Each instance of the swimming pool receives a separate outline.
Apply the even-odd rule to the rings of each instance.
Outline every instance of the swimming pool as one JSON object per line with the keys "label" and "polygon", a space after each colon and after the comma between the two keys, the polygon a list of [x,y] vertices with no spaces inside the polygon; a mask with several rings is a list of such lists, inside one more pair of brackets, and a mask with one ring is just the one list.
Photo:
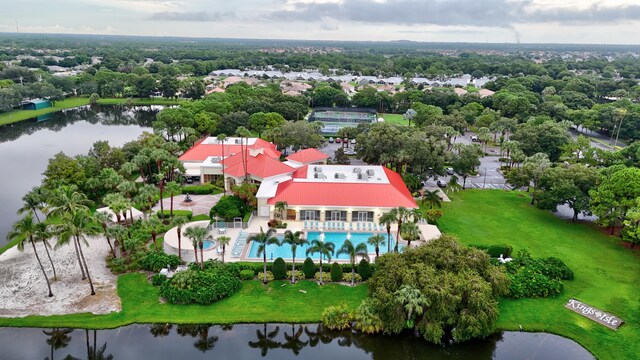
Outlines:
{"label": "swimming pool", "polygon": [[210,250],[215,246],[215,241],[211,240],[203,240],[203,251]]}
{"label": "swimming pool", "polygon": [[[292,258],[291,247],[287,244],[280,246],[274,245],[267,245],[267,260],[273,260],[279,257],[290,260]],[[351,242],[356,246],[360,243],[366,243],[371,262],[375,256],[375,247],[367,244],[367,239],[375,234],[371,233],[364,233],[354,232],[349,234]],[[336,253],[344,243],[347,238],[347,232],[324,232],[325,242],[333,242],[335,246]],[[248,259],[262,259],[262,256],[258,257],[257,254],[258,243],[251,243],[250,251],[247,256]],[[307,245],[297,247],[296,254],[296,259],[302,259],[306,258]],[[307,233],[307,239],[310,241],[320,238],[320,232],[311,231]],[[334,254],[331,260],[349,260],[348,255],[344,254],[337,256]],[[380,247],[380,254],[387,253],[387,244],[386,246],[387,233],[383,234],[386,243]],[[392,251],[395,244],[395,240],[393,234],[391,236],[391,247]],[[319,258],[319,254],[310,255],[316,262]],[[283,235],[277,235],[278,239],[282,242]]]}

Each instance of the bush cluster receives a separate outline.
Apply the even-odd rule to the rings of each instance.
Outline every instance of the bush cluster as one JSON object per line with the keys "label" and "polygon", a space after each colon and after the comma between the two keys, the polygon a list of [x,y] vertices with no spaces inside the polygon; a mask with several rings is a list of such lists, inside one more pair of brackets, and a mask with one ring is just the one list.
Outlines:
{"label": "bush cluster", "polygon": [[[343,273],[341,281],[346,282],[351,282],[352,277],[352,273],[350,272],[346,273]],[[362,278],[360,274],[356,273],[355,274],[355,282],[359,282],[362,281]]]}
{"label": "bush cluster", "polygon": [[152,276],[152,285],[155,286],[160,286],[165,282],[168,280],[167,276],[159,274],[156,274]]}
{"label": "bush cluster", "polygon": [[512,261],[505,264],[507,275],[511,281],[508,296],[512,298],[539,298],[559,295],[565,289],[562,280],[573,280],[573,272],[564,262],[557,258],[534,259],[526,251],[522,251]]}
{"label": "bush cluster", "polygon": [[182,190],[182,194],[204,195],[207,194],[221,193],[222,189],[216,185],[208,184],[204,184],[202,185],[191,185],[183,186]]}
{"label": "bush cluster", "polygon": [[282,229],[286,229],[287,227],[287,223],[283,222],[282,220],[276,219],[272,219],[268,221],[267,225],[271,228]]}
{"label": "bush cluster", "polygon": [[[179,216],[183,216],[187,217],[187,219],[191,220],[192,218],[192,211],[188,210],[173,210],[173,215],[174,217]],[[163,211],[159,211],[155,214],[157,214],[158,218],[162,219],[171,217],[171,211],[169,210],[165,210]]]}
{"label": "bush cluster", "polygon": [[321,317],[323,325],[328,328],[332,330],[343,330],[349,328],[353,319],[351,314],[345,305],[339,305],[337,306],[330,306],[326,308],[323,312]]}
{"label": "bush cluster", "polygon": [[491,245],[487,246],[485,245],[481,245],[471,244],[470,246],[478,249],[486,251],[492,258],[499,258],[501,254],[506,258],[511,257],[513,250],[511,246],[507,245]]}
{"label": "bush cluster", "polygon": [[255,277],[255,273],[253,270],[249,269],[244,269],[246,270],[241,270],[239,274],[241,280],[250,280],[254,278]]}
{"label": "bush cluster", "polygon": [[166,299],[168,302],[176,304],[188,304],[192,303],[201,304],[209,304],[231,295],[238,291],[241,285],[236,269],[225,264],[213,262],[208,262],[207,267],[203,270],[195,270],[191,268],[185,271],[179,272],[169,279],[160,285],[160,296]]}
{"label": "bush cluster", "polygon": [[[322,275],[322,281],[323,283],[332,282],[331,274],[326,272],[323,272]],[[320,281],[320,272],[316,272],[314,276],[314,278],[316,281]]]}
{"label": "bush cluster", "polygon": [[287,268],[287,267],[284,261],[281,257],[279,257],[274,260],[272,267],[272,270],[273,276],[275,280],[282,280],[286,278]]}
{"label": "bush cluster", "polygon": [[[296,270],[295,273],[295,281],[301,280],[305,278],[303,272],[299,270]],[[291,279],[292,274],[290,270],[288,271],[287,272],[287,279]]]}
{"label": "bush cluster", "polygon": [[[372,273],[370,264],[366,259],[362,259],[358,265],[356,270],[358,275],[360,275],[362,280],[367,280],[371,277]],[[357,278],[356,276],[356,281],[358,281]]]}
{"label": "bush cluster", "polygon": [[[272,272],[271,271],[267,271],[266,276],[268,282],[272,281],[274,280],[274,276]],[[260,271],[258,274],[257,279],[261,281],[263,281],[264,277],[264,272]]]}
{"label": "bush cluster", "polygon": [[339,282],[342,281],[343,275],[343,271],[341,265],[336,262],[334,262],[331,267],[330,273],[331,281],[335,282]]}
{"label": "bush cluster", "polygon": [[302,266],[302,272],[303,272],[306,279],[310,279],[313,278],[316,272],[316,267],[312,259],[308,257],[307,257],[304,262]]}
{"label": "bush cluster", "polygon": [[149,271],[157,272],[164,268],[166,268],[169,266],[174,269],[181,264],[179,257],[175,255],[169,255],[163,252],[148,251],[145,255],[140,262],[142,269]]}

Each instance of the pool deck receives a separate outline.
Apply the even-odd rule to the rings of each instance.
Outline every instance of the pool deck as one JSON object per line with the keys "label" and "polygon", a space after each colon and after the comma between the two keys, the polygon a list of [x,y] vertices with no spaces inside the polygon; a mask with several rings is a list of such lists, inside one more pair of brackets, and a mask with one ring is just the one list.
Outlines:
{"label": "pool deck", "polygon": [[[252,244],[247,242],[238,256],[233,256],[232,251],[235,244],[240,238],[241,232],[245,234],[250,234],[259,233],[261,228],[266,231],[269,219],[266,217],[254,217],[246,229],[236,228],[227,228],[225,233],[221,235],[215,227],[209,231],[209,238],[217,241],[213,248],[203,251],[205,260],[214,259],[222,260],[222,256],[218,253],[220,246],[217,238],[221,236],[229,236],[231,240],[225,251],[225,262],[250,261],[258,262],[262,259],[247,258]],[[412,242],[412,247],[416,247],[442,235],[437,226],[433,225],[418,223],[423,239]],[[304,229],[305,223],[308,227],[310,222],[287,220],[287,229],[276,229],[276,234],[283,235],[287,230],[294,231],[302,231],[306,234],[309,231],[315,232],[322,231],[321,229]],[[177,232],[176,228],[172,228],[164,235],[165,252],[177,255]],[[182,236],[182,244],[181,252],[183,260],[188,261],[193,261],[194,257],[192,244],[188,238]],[[341,229],[331,230],[323,230],[327,232],[373,233],[379,233],[386,236],[386,228],[382,231],[365,228],[360,230]],[[196,221],[183,226],[182,231],[191,226],[208,226],[210,221]],[[400,239],[398,243],[406,245],[406,241]],[[393,227],[391,233],[395,235],[395,227]],[[338,262],[349,262],[342,260],[338,260]]]}

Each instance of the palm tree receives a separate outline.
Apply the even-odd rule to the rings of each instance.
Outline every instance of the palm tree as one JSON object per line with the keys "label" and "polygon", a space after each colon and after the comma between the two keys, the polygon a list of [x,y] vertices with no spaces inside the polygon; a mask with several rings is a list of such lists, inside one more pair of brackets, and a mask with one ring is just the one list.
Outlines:
{"label": "palm tree", "polygon": [[280,342],[274,341],[279,332],[279,325],[272,331],[267,333],[267,323],[263,323],[264,331],[256,330],[257,340],[253,342],[249,340],[248,345],[252,348],[261,348],[261,356],[265,357],[270,349],[276,349],[281,346]]}
{"label": "palm tree", "polygon": [[226,250],[226,246],[230,243],[231,238],[226,236],[222,236],[217,238],[218,241],[220,246],[222,246],[222,263],[224,263],[224,258]]}
{"label": "palm tree", "polygon": [[[111,193],[106,195],[103,199],[103,203],[114,213],[116,217],[117,223],[121,223],[122,217],[122,213],[126,211],[127,208],[126,199],[122,194],[118,193]],[[125,223],[126,226],[126,220]]]}
{"label": "palm tree", "polygon": [[288,229],[285,233],[283,243],[286,243],[290,245],[292,254],[292,273],[291,284],[295,283],[295,262],[296,250],[298,246],[306,245],[309,244],[308,240],[302,238],[302,232],[300,231],[293,232]]}
{"label": "palm tree", "polygon": [[45,212],[45,200],[46,196],[45,191],[42,187],[35,187],[31,190],[22,197],[23,202],[23,206],[16,212],[21,215],[31,210],[35,216],[37,221],[40,222],[38,211]]}
{"label": "palm tree", "polygon": [[274,206],[276,210],[280,212],[280,216],[281,220],[283,220],[285,219],[284,212],[287,207],[288,207],[288,203],[285,201],[277,201]]}
{"label": "palm tree", "polygon": [[407,218],[409,214],[409,210],[404,207],[399,207],[392,210],[394,213],[396,217],[397,229],[396,240],[394,248],[394,252],[398,253],[398,241],[401,229],[403,223]]}
{"label": "palm tree", "polygon": [[138,198],[143,204],[146,208],[150,214],[152,207],[156,200],[155,200],[158,195],[158,187],[148,184],[146,184],[140,188],[138,194]]}
{"label": "palm tree", "polygon": [[91,290],[91,295],[95,295],[95,291],[82,248],[82,241],[87,245],[86,236],[98,234],[100,230],[99,226],[95,221],[95,220],[90,214],[88,210],[77,210],[73,212],[66,214],[63,218],[61,223],[56,225],[55,228],[58,235],[58,240],[56,247],[61,246],[71,241],[73,241],[80,255],[81,260],[80,267],[85,269],[86,278],[88,278]]}
{"label": "palm tree", "polygon": [[391,253],[391,242],[390,238],[391,232],[391,224],[395,223],[397,221],[395,213],[394,214],[393,210],[388,212],[382,214],[382,215],[379,220],[380,224],[385,224],[387,232],[388,237],[388,241],[387,245],[388,245],[387,253]]}
{"label": "palm tree", "polygon": [[110,248],[112,254],[115,259],[116,255],[115,250],[112,245],[110,239],[110,232],[109,234],[107,223],[112,220],[111,219],[110,215],[108,213],[104,212],[96,212],[95,215],[96,220],[99,222],[102,228],[102,232],[106,239]]}
{"label": "palm tree", "polygon": [[108,227],[106,231],[109,236],[114,239],[114,254],[120,244],[121,257],[125,254],[126,249],[125,248],[125,243],[124,239],[128,233],[127,228],[119,224],[115,224],[114,226]]}
{"label": "palm tree", "polygon": [[[198,262],[197,249],[200,242],[206,237],[208,233],[208,229],[206,227],[196,226],[190,226],[184,231],[184,235],[190,239],[191,239],[194,250],[195,255],[195,259],[196,265]],[[201,269],[203,269],[204,265],[202,261],[201,265]]]}
{"label": "palm tree", "polygon": [[442,207],[441,206],[441,199],[439,195],[439,190],[435,190],[431,191],[427,189],[425,189],[422,196],[422,205],[429,204],[429,209],[433,209],[434,206],[438,208]]}
{"label": "palm tree", "polygon": [[156,217],[151,217],[145,222],[144,226],[149,232],[151,236],[152,241],[154,245],[154,249],[156,253],[159,251],[157,243],[157,239],[158,231],[161,228],[162,224],[161,220]]}
{"label": "palm tree", "polygon": [[16,222],[7,236],[8,240],[12,241],[17,240],[18,250],[23,251],[25,241],[29,240],[33,248],[36,259],[45,278],[48,289],[48,297],[52,297],[53,295],[48,277],[43,266],[37,251],[34,238],[37,232],[36,224],[30,212],[23,218]]}
{"label": "palm tree", "polygon": [[[247,181],[249,176],[247,169],[247,165],[248,161],[247,157],[248,155],[246,152],[248,145],[248,137],[251,136],[251,132],[244,126],[241,126],[236,129],[235,135],[241,138],[241,153],[243,165],[243,168],[245,176],[245,181]],[[245,140],[247,141],[247,145],[245,145]]]}
{"label": "palm tree", "polygon": [[411,285],[403,285],[399,290],[395,292],[396,300],[403,307],[407,313],[407,326],[412,329],[414,322],[412,316],[414,314],[420,316],[424,311],[424,307],[430,305],[428,299],[422,294],[420,290]]}
{"label": "palm tree", "polygon": [[383,236],[379,234],[377,234],[368,238],[367,243],[375,247],[376,258],[376,262],[379,255],[379,246],[384,244],[385,240]]}
{"label": "palm tree", "polygon": [[56,269],[51,257],[49,250],[51,246],[48,241],[52,236],[49,225],[45,223],[40,222],[36,224],[36,231],[34,235],[34,240],[37,242],[42,242],[46,253],[52,267],[55,282],[57,280],[57,276]]}
{"label": "palm tree", "polygon": [[178,241],[178,255],[181,261],[181,242],[182,230],[182,226],[188,223],[189,223],[189,219],[187,217],[183,216],[177,216],[172,219],[172,222],[175,227],[176,226],[177,235]]}
{"label": "palm tree", "polygon": [[170,217],[173,217],[173,215],[174,195],[180,193],[181,191],[181,185],[174,181],[170,182],[168,182],[165,187],[167,192],[170,194]]}
{"label": "palm tree", "polygon": [[407,247],[410,248],[411,242],[411,241],[420,239],[421,232],[417,224],[416,223],[408,222],[409,223],[404,223],[402,226],[402,232],[403,236],[407,242]]}
{"label": "palm tree", "polygon": [[315,239],[317,240],[312,240],[310,245],[307,249],[306,254],[307,256],[311,254],[312,255],[316,253],[320,253],[320,261],[319,259],[320,267],[320,279],[319,284],[323,286],[322,267],[322,258],[326,257],[328,262],[332,261],[331,260],[331,256],[335,253],[335,244],[332,242],[326,242]]}
{"label": "palm tree", "polygon": [[[131,181],[124,181],[119,185],[117,186],[118,192],[119,191],[128,199],[130,203],[133,203],[134,196],[137,191],[138,188],[135,182]],[[131,222],[133,222],[133,218],[132,207],[129,208],[130,214],[130,218]]]}
{"label": "palm tree", "polygon": [[[225,156],[225,142],[227,138],[226,134],[222,133],[217,135],[217,141],[222,144],[222,160],[224,160]],[[227,193],[226,192],[226,188],[225,171],[225,166],[221,163],[222,170],[223,188],[223,192]]]}
{"label": "palm tree", "polygon": [[280,245],[279,240],[275,236],[276,230],[273,228],[269,228],[266,233],[265,233],[261,225],[259,234],[250,235],[247,239],[248,242],[257,242],[258,246],[257,256],[263,255],[263,283],[266,284],[267,282],[267,278],[266,274],[267,270],[266,263],[266,254],[267,246],[272,244],[276,244]]}
{"label": "palm tree", "polygon": [[364,258],[368,259],[368,252],[367,247],[365,243],[360,243],[355,246],[353,244],[350,240],[347,239],[337,253],[338,257],[341,254],[345,254],[349,256],[352,269],[351,286],[354,286],[355,281],[355,265],[356,257],[359,255]]}

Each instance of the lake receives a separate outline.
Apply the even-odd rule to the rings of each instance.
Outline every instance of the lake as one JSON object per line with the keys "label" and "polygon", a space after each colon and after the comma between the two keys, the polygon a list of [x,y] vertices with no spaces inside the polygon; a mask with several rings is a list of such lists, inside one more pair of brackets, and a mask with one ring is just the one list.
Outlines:
{"label": "lake", "polygon": [[120,106],[100,106],[94,107],[86,106],[80,108],[70,109],[50,114],[40,121],[34,119],[0,127],[0,168],[3,175],[0,180],[0,244],[4,244],[6,236],[17,217],[16,212],[22,205],[21,197],[33,187],[40,184],[49,159],[61,151],[70,156],[87,153],[94,142],[101,140],[107,140],[111,146],[120,146],[127,142],[136,138],[146,130],[150,130],[151,124],[161,106],[126,107]]}
{"label": "lake", "polygon": [[566,360],[593,359],[592,355],[575,342],[555,335],[541,333],[501,332],[481,341],[472,341],[457,345],[443,347],[431,345],[425,341],[410,334],[395,336],[369,336],[349,331],[329,331],[316,324],[246,324],[226,326],[160,324],[162,325],[133,325],[111,330],[51,329],[23,328],[0,328],[0,345],[3,359],[63,359],[69,355],[81,359],[114,359],[150,359],[159,360],[190,359],[302,359],[306,360],[349,359],[447,359],[548,360],[561,359]]}

